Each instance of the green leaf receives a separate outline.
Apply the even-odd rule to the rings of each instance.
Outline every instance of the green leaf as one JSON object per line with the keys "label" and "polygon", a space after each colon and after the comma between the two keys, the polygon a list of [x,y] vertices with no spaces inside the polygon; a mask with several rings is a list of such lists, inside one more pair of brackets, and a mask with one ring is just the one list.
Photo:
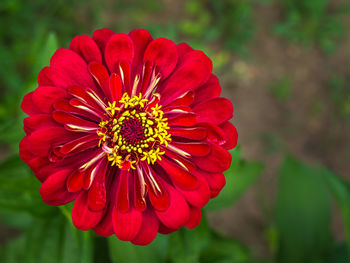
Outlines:
{"label": "green leaf", "polygon": [[[347,235],[347,251],[350,251],[350,184],[342,178],[331,172],[325,168],[320,166],[318,170],[322,177],[325,181],[328,188],[332,196],[336,202],[339,207],[344,222],[346,237]],[[350,258],[348,258],[348,262],[350,262]]]}
{"label": "green leaf", "polygon": [[36,65],[36,69],[39,70],[44,67],[49,65],[50,59],[54,53],[58,48],[59,47],[57,38],[55,33],[51,32],[47,37],[46,41],[45,42],[40,51]]}
{"label": "green leaf", "polygon": [[49,213],[53,212],[54,208],[44,204],[41,199],[39,191],[40,183],[29,170],[25,163],[20,159],[18,155],[9,158],[0,164],[0,209],[8,211],[26,212],[38,216],[45,216]]}
{"label": "green leaf", "polygon": [[245,247],[233,239],[223,236],[213,231],[208,225],[204,214],[202,216],[202,220],[200,225],[194,229],[190,230],[186,228],[183,228],[170,235],[169,240],[169,258],[171,263],[207,263],[215,262],[225,263],[223,262],[231,263],[240,262],[238,263],[250,262],[250,255]]}
{"label": "green leaf", "polygon": [[29,228],[31,225],[33,221],[33,217],[28,213],[24,211],[25,212],[17,211],[12,211],[1,209],[0,210],[0,222],[4,225],[18,229],[24,230]]}
{"label": "green leaf", "polygon": [[347,244],[346,242],[342,242],[344,243],[337,244],[333,249],[329,259],[328,262],[335,263],[347,263],[349,262],[348,257],[348,253]]}
{"label": "green leaf", "polygon": [[93,255],[92,257],[93,251],[93,246],[91,234],[90,232],[78,230],[73,226],[66,222],[65,227],[65,236],[62,248],[62,262],[67,263],[92,263]]}
{"label": "green leaf", "polygon": [[121,241],[116,237],[114,235],[108,238],[110,256],[113,263],[144,263],[165,262],[167,254],[168,240],[168,236],[158,234],[155,240],[150,244],[146,246],[138,246],[126,241]]}
{"label": "green leaf", "polygon": [[277,198],[276,212],[277,220],[277,228],[279,236],[278,262],[289,263],[304,263],[325,262],[324,259],[329,252],[331,245],[330,221],[331,217],[330,202],[326,188],[321,178],[317,173],[317,171],[296,160],[287,155],[280,170],[279,187]]}
{"label": "green leaf", "polygon": [[212,233],[212,237],[211,241],[206,249],[202,251],[200,258],[200,263],[213,263],[211,262],[220,263],[245,263],[252,262],[249,251],[241,244],[235,240],[230,238],[224,237],[216,233]]}
{"label": "green leaf", "polygon": [[201,224],[194,229],[190,230],[186,228],[183,228],[170,235],[169,240],[169,257],[172,263],[192,263],[199,262],[201,252],[205,250],[208,246],[210,241],[211,235],[210,230],[205,219],[206,218],[202,218]]}
{"label": "green leaf", "polygon": [[45,219],[35,219],[29,229],[21,236],[7,243],[3,249],[1,254],[2,262],[7,263],[15,262],[38,263],[92,263],[92,244],[89,232],[83,232],[72,228],[62,216],[58,212],[56,216]]}
{"label": "green leaf", "polygon": [[24,236],[22,236],[13,240],[12,240],[5,245],[1,250],[0,256],[1,258],[1,262],[6,263],[13,263],[22,262],[20,261],[24,258],[25,250],[25,243],[26,241]]}
{"label": "green leaf", "polygon": [[[25,135],[25,134],[23,130],[23,120],[25,116],[24,112],[17,114],[16,112],[16,116],[8,118],[0,124],[0,142],[6,144],[11,145],[12,149],[12,153],[18,153],[18,146],[19,142]],[[20,107],[20,103],[21,98],[19,98],[14,102],[13,102],[11,106],[15,107],[15,111],[18,112]],[[8,107],[7,105],[2,105],[0,104],[0,108],[2,107],[1,106]]]}
{"label": "green leaf", "polygon": [[205,208],[206,210],[210,210],[221,209],[229,206],[233,204],[245,191],[259,176],[263,169],[263,164],[256,162],[251,162],[241,160],[241,152],[240,148],[236,148],[231,151],[232,159],[231,167],[227,170],[224,174],[226,178],[226,184],[219,196],[211,200]]}

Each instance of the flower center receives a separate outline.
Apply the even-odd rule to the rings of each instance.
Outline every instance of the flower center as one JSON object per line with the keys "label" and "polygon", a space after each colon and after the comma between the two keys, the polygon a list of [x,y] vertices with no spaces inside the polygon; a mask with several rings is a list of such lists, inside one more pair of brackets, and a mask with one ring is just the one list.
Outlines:
{"label": "flower center", "polygon": [[107,115],[111,118],[101,121],[97,133],[100,138],[99,145],[108,156],[108,160],[110,161],[112,166],[115,165],[123,169],[136,169],[136,165],[141,161],[146,161],[150,164],[154,164],[157,160],[161,160],[161,156],[166,152],[161,151],[161,145],[167,146],[171,140],[171,136],[168,132],[168,124],[160,105],[152,103],[147,99],[143,98],[141,94],[130,98],[128,94],[124,93],[121,99],[117,102],[108,103],[109,107],[106,108]]}

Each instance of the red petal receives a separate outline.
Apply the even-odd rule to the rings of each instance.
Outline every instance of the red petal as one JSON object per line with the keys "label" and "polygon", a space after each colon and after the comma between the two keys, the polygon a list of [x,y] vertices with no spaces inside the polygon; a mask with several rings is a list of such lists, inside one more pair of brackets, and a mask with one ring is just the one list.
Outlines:
{"label": "red petal", "polygon": [[180,126],[189,127],[193,126],[198,123],[197,115],[193,113],[186,113],[184,114],[180,114],[177,116],[168,120],[168,124],[170,127],[173,126]]}
{"label": "red petal", "polygon": [[133,43],[130,37],[127,35],[123,33],[116,33],[111,37],[107,43],[105,51],[105,57],[106,63],[111,73],[116,72],[118,72],[119,68],[119,62],[123,61],[124,60],[129,63],[131,63],[133,59],[134,54],[134,50]]}
{"label": "red petal", "polygon": [[34,158],[35,156],[29,151],[28,144],[28,140],[29,136],[26,136],[20,141],[19,146],[19,154],[21,159],[25,162]]}
{"label": "red petal", "polygon": [[167,192],[169,193],[170,199],[170,204],[167,210],[163,211],[155,211],[157,216],[162,223],[167,227],[171,229],[178,229],[183,226],[188,222],[190,211],[189,207],[186,201],[182,195],[171,186],[163,181],[162,181],[164,186],[166,185]]}
{"label": "red petal", "polygon": [[36,114],[38,115],[33,115],[25,118],[23,122],[24,124],[24,129],[27,135],[31,134],[33,132],[37,129],[47,127],[57,126],[57,125],[53,120],[50,115],[44,114]]}
{"label": "red petal", "polygon": [[195,177],[189,172],[180,167],[174,163],[173,163],[165,158],[162,158],[162,160],[157,162],[160,166],[161,165],[164,170],[177,185],[184,189],[194,189],[198,185],[196,177]]}
{"label": "red petal", "polygon": [[205,53],[199,50],[193,50],[195,51],[191,51],[183,55],[182,60],[198,59],[202,61],[206,66],[207,67],[207,71],[210,73],[212,72],[212,68],[213,68],[212,62],[209,58],[209,57],[204,54]]}
{"label": "red petal", "polygon": [[124,92],[126,92],[129,94],[131,94],[131,79],[130,81],[131,74],[130,67],[130,63],[124,60],[121,60],[119,64],[119,71],[118,71],[121,77],[122,77],[122,81],[124,85]]}
{"label": "red petal", "polygon": [[65,99],[57,101],[54,105],[54,109],[77,115],[93,121],[98,122],[100,121],[102,116],[104,115],[100,113],[100,112],[90,108],[83,102],[77,99],[73,98],[69,102]]}
{"label": "red petal", "polygon": [[225,98],[215,98],[203,103],[196,105],[193,109],[193,111],[199,115],[199,121],[202,122],[206,122],[214,124],[220,124],[232,118],[233,114],[233,107],[231,101]]}
{"label": "red petal", "polygon": [[32,98],[33,92],[30,92],[24,96],[21,104],[21,108],[23,111],[24,112],[29,115],[38,114],[42,113],[33,102]]}
{"label": "red petal", "polygon": [[101,64],[96,62],[90,62],[88,66],[89,71],[103,91],[106,96],[108,97],[110,96],[109,89],[109,75],[107,70],[104,65]]}
{"label": "red petal", "polygon": [[195,105],[199,103],[202,103],[209,100],[220,96],[221,90],[221,89],[218,78],[215,75],[211,74],[211,75],[206,83],[200,87],[195,91],[195,95],[193,103],[193,105]]}
{"label": "red petal", "polygon": [[189,204],[193,205],[192,206],[201,208],[205,206],[209,200],[210,198],[210,189],[207,182],[203,176],[197,173],[198,187],[193,190],[184,190],[180,188],[176,187],[177,190],[182,194]]}
{"label": "red petal", "polygon": [[101,167],[101,164],[105,155],[105,153],[101,150],[103,149],[99,149],[90,154],[90,155],[85,161],[84,163],[85,167],[83,165],[82,169],[84,169],[83,189],[88,190],[89,190],[94,180],[99,173],[98,171]]}
{"label": "red petal", "polygon": [[192,229],[196,227],[200,224],[201,220],[201,208],[193,207],[191,207],[190,217],[189,220],[185,226],[190,229]]}
{"label": "red petal", "polygon": [[201,158],[202,157],[193,157],[192,159],[194,162],[199,168],[209,172],[215,173],[219,173],[224,171],[228,169],[230,167],[231,161],[232,158],[230,153],[228,151],[221,147],[217,145],[213,144],[211,144],[211,150],[210,154],[205,157]]}
{"label": "red petal", "polygon": [[50,167],[51,163],[48,159],[49,158],[37,157],[36,157],[27,162],[28,166],[33,170],[35,176],[39,181],[43,183],[52,173],[52,171],[48,172],[43,172],[44,168]]}
{"label": "red petal", "polygon": [[216,197],[223,188],[225,186],[226,182],[225,176],[221,173],[209,173],[201,170],[197,172],[199,173],[198,174],[202,175],[206,180],[211,191],[211,198],[212,198]]}
{"label": "red petal", "polygon": [[83,188],[83,184],[84,174],[82,171],[76,170],[77,171],[73,171],[69,176],[67,182],[67,190],[70,192],[77,192],[79,191]]}
{"label": "red petal", "polygon": [[108,237],[114,234],[113,224],[113,220],[112,217],[114,205],[110,203],[110,204],[106,213],[105,214],[105,215],[101,220],[98,225],[94,227],[94,232],[98,235],[106,237]]}
{"label": "red petal", "polygon": [[[60,161],[60,163],[56,164],[60,166],[58,167],[66,167],[70,166],[75,167],[81,166],[86,163],[89,162],[93,164],[96,160],[99,160],[99,158],[94,158],[97,156],[102,158],[103,156],[103,152],[101,149],[97,148],[98,149],[90,149],[79,154],[78,155],[68,156]],[[73,134],[76,136],[72,136],[68,138],[67,142],[61,142],[57,145],[62,145],[66,143],[77,139],[81,137],[81,134]],[[83,165],[82,169],[86,167],[84,166]],[[102,156],[100,157],[100,153]]]}
{"label": "red petal", "polygon": [[178,96],[175,100],[170,103],[171,104],[166,105],[166,108],[169,107],[189,106],[193,103],[194,97],[194,92],[190,91]]}
{"label": "red petal", "polygon": [[98,128],[98,124],[82,119],[65,112],[57,110],[53,112],[53,119],[62,124],[64,124],[70,128],[70,130],[74,130],[79,129],[79,131],[91,132],[95,132]]}
{"label": "red petal", "polygon": [[134,239],[136,237],[140,230],[142,223],[142,212],[139,211],[133,208],[129,209],[128,211],[123,213],[118,211],[118,209],[114,208],[112,217],[113,219],[113,226],[115,235],[121,240],[126,241],[130,241]]}
{"label": "red petal", "polygon": [[70,94],[83,102],[89,107],[97,111],[98,111],[102,110],[104,113],[106,106],[103,102],[100,101],[102,100],[97,100],[95,97],[96,94],[93,94],[93,91],[89,90],[91,89],[86,89],[86,90],[80,87],[76,86],[72,86],[68,90]]}
{"label": "red petal", "polygon": [[73,114],[77,114],[82,116],[91,121],[98,123],[102,120],[100,119],[106,119],[106,114],[98,109],[93,107],[85,102],[75,98],[71,99],[70,99],[68,104],[74,107],[67,107],[72,110],[64,109],[62,110],[64,111]]}
{"label": "red petal", "polygon": [[78,194],[68,192],[66,186],[66,182],[67,178],[71,171],[72,170],[61,170],[49,176],[41,186],[40,189],[40,193],[43,201],[48,204],[53,206],[62,205],[66,204],[74,200],[77,195]]}
{"label": "red petal", "polygon": [[62,72],[57,69],[50,67],[44,67],[39,73],[38,78],[38,82],[39,86],[54,86],[60,88],[66,89],[73,85],[77,84],[68,76]]}
{"label": "red petal", "polygon": [[155,238],[158,232],[159,227],[159,223],[158,219],[154,213],[151,209],[147,209],[142,215],[142,225],[141,225],[139,233],[137,235],[131,242],[136,245],[146,245],[152,242]]}
{"label": "red petal", "polygon": [[56,51],[52,57],[50,61],[50,66],[59,70],[67,74],[71,78],[78,84],[83,87],[94,87],[95,85],[88,71],[87,64],[78,54],[68,49],[61,48]]}
{"label": "red petal", "polygon": [[88,196],[87,192],[83,191],[79,195],[75,201],[72,211],[72,219],[74,226],[83,231],[88,230],[96,226],[100,221],[104,214],[104,210],[97,211],[93,211],[89,209],[87,202],[87,196]]}
{"label": "red petal", "polygon": [[148,62],[144,63],[142,78],[142,82],[141,91],[142,94],[145,94],[150,84],[151,75],[153,71],[153,65],[151,61],[146,61]]}
{"label": "red petal", "polygon": [[[35,165],[34,169],[33,169],[36,175],[37,175],[41,178],[45,179],[51,175],[52,174],[62,170],[63,169],[68,169],[69,167],[73,168],[75,166],[69,165],[64,165],[64,162],[60,163],[60,165],[57,165],[57,163],[51,162],[48,157],[48,156],[44,157],[39,157],[38,156],[38,160],[34,162],[34,161],[36,158],[35,158],[30,161],[33,161],[33,165]],[[37,178],[40,180],[42,179]]]}
{"label": "red petal", "polygon": [[209,145],[206,143],[199,142],[187,143],[175,142],[171,142],[171,145],[187,153],[192,156],[196,156],[201,157],[208,155],[210,151],[211,150]]}
{"label": "red petal", "polygon": [[98,166],[94,180],[91,187],[90,188],[88,194],[88,204],[91,209],[96,211],[100,210],[104,208],[106,204],[106,187],[105,183],[107,170],[109,165],[107,159],[103,159]]}
{"label": "red petal", "polygon": [[94,61],[101,63],[102,61],[101,53],[96,43],[92,38],[87,35],[81,35],[73,38],[70,44],[69,48],[73,51],[77,53],[88,63]]}
{"label": "red petal", "polygon": [[106,28],[102,28],[104,29],[95,30],[92,37],[93,39],[99,47],[101,51],[101,54],[104,54],[105,48],[107,43],[110,38],[114,33],[112,30]]}
{"label": "red petal", "polygon": [[137,169],[135,173],[134,174],[134,205],[136,209],[140,211],[144,211],[146,208],[146,202],[145,198],[146,190],[146,183],[144,179],[143,171],[141,169]]}
{"label": "red petal", "polygon": [[163,147],[162,150],[165,151],[165,156],[172,160],[176,163],[183,167],[191,173],[194,171],[195,171],[196,167],[187,157],[185,157],[177,152],[169,150],[171,149]]}
{"label": "red petal", "polygon": [[170,119],[171,118],[175,118],[173,117],[180,115],[178,114],[188,113],[192,113],[192,109],[190,107],[186,106],[179,106],[175,107],[168,107],[163,109],[164,115],[166,117]]}
{"label": "red petal", "polygon": [[171,128],[169,131],[169,132],[172,136],[180,137],[193,140],[202,140],[207,136],[207,132],[205,128],[199,127],[195,128]]}
{"label": "red petal", "polygon": [[121,213],[128,211],[130,207],[129,196],[129,171],[125,170],[121,170],[119,176],[120,179],[119,182],[116,195],[116,204],[115,204],[118,211],[123,212]]}
{"label": "red petal", "polygon": [[99,136],[98,138],[98,136],[95,132],[94,134],[90,134],[82,137],[80,137],[75,140],[70,141],[62,146],[60,149],[60,153],[63,155],[69,155],[89,149],[93,148],[93,147],[98,145]]}
{"label": "red petal", "polygon": [[49,152],[50,151],[53,144],[61,141],[65,142],[70,140],[72,136],[67,136],[70,134],[66,130],[60,127],[46,127],[48,128],[44,128],[34,131],[29,137],[28,144],[29,142],[29,149],[34,153],[39,156],[43,157],[48,156]]}
{"label": "red petal", "polygon": [[109,86],[110,92],[112,96],[112,100],[118,102],[119,102],[120,99],[122,94],[122,81],[118,74],[112,73],[109,80]]}
{"label": "red petal", "polygon": [[132,74],[131,79],[134,79],[136,75],[140,75],[142,72],[143,62],[143,56],[146,49],[148,45],[152,40],[152,38],[150,34],[147,30],[143,29],[135,29],[130,32],[129,35],[133,42],[134,46],[134,58],[132,64],[132,71],[131,69]]}
{"label": "red petal", "polygon": [[183,57],[186,53],[193,51],[193,47],[192,49],[187,43],[181,43],[177,45],[177,50],[179,58]]}
{"label": "red petal", "polygon": [[209,123],[200,123],[196,126],[200,127],[205,128],[207,132],[207,141],[216,144],[221,145],[225,143],[225,135],[221,129],[216,125]]}
{"label": "red petal", "polygon": [[225,135],[225,144],[222,145],[223,148],[228,149],[226,150],[232,149],[237,145],[238,135],[236,128],[228,121],[223,123],[219,126]]}
{"label": "red petal", "polygon": [[33,170],[34,174],[38,179],[41,182],[45,181],[46,178],[54,172],[51,169],[50,173],[46,174],[47,175],[41,176],[38,172],[39,169],[43,167],[47,167],[51,164],[47,157],[41,158],[43,157],[36,157],[31,151],[30,152],[28,140],[29,142],[29,136],[25,136],[21,141],[19,145],[19,154],[21,159],[28,164],[29,167]]}
{"label": "red petal", "polygon": [[157,38],[150,43],[144,53],[143,62],[152,61],[158,68],[158,69],[162,75],[162,79],[165,79],[172,72],[175,67],[177,63],[177,54],[176,45],[170,40],[163,38]]}
{"label": "red petal", "polygon": [[189,91],[192,91],[196,89],[208,78],[210,73],[208,72],[207,67],[202,61],[197,59],[186,61],[186,62],[177,69],[166,81],[163,85],[163,88],[159,92],[161,95],[161,104],[166,105],[172,101],[180,95],[185,93]]}
{"label": "red petal", "polygon": [[154,170],[149,167],[148,172],[150,176],[154,179],[159,188],[159,192],[156,188],[154,188],[152,183],[149,177],[147,177],[148,195],[149,198],[152,205],[154,209],[161,211],[162,211],[166,210],[169,206],[169,196],[166,190],[163,186],[161,181],[159,180],[157,175],[154,171]]}
{"label": "red petal", "polygon": [[40,86],[33,92],[32,99],[33,101],[40,110],[45,113],[50,113],[53,105],[56,101],[64,98],[67,97],[67,93],[65,89],[49,86]]}
{"label": "red petal", "polygon": [[168,228],[168,227],[164,225],[160,222],[159,223],[159,233],[166,235],[173,233],[174,232],[178,230],[176,229]]}

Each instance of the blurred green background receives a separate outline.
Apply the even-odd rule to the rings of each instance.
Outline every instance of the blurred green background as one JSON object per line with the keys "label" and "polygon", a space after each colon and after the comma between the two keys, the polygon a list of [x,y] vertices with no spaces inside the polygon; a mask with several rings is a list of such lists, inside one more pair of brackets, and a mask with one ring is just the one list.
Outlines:
{"label": "blurred green background", "polygon": [[[0,262],[105,262],[109,263],[138,262],[190,262],[251,263],[255,262],[310,263],[337,263],[350,262],[350,65],[350,3],[345,0],[182,0],[175,1],[109,0],[56,0],[1,0],[0,5],[0,249]],[[195,48],[205,51],[212,59],[225,96],[231,99],[235,108],[234,121],[239,133],[239,147],[232,151],[232,167],[226,172],[227,184],[219,197],[211,201],[204,210],[202,224],[194,230],[183,229],[168,236],[159,235],[153,243],[146,247],[137,247],[113,238],[101,238],[90,232],[77,231],[71,224],[69,205],[60,208],[47,206],[41,201],[38,182],[18,156],[18,143],[23,136],[22,123],[24,116],[19,107],[23,95],[35,88],[37,75],[42,67],[48,65],[50,57],[58,47],[68,47],[70,41],[75,35],[88,34],[101,27],[107,27],[120,32],[127,32],[135,28],[146,28],[155,37],[167,37],[178,43],[185,41]]]}

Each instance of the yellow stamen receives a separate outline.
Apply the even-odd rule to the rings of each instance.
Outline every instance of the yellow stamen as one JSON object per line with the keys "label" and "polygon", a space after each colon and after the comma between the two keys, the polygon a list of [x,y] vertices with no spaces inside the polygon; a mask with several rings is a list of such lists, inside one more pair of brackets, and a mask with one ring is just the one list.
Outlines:
{"label": "yellow stamen", "polygon": [[[161,160],[161,156],[165,154],[165,151],[161,151],[161,146],[167,147],[171,139],[171,134],[167,132],[168,128],[167,118],[163,118],[164,114],[161,110],[162,106],[157,104],[150,108],[147,107],[148,99],[142,97],[141,92],[139,95],[130,97],[127,93],[124,93],[119,101],[108,102],[108,106],[105,110],[112,118],[107,121],[101,121],[99,125],[101,129],[97,130],[97,134],[100,138],[99,143],[100,148],[103,142],[108,149],[114,149],[105,154],[113,167],[115,165],[121,168],[124,162],[129,162],[131,169],[136,169],[137,165],[139,161],[145,161],[149,164],[153,164],[159,160]],[[140,125],[140,129],[144,129],[139,134],[139,139],[130,139],[130,137],[125,137],[129,128],[125,131],[125,125]]]}

